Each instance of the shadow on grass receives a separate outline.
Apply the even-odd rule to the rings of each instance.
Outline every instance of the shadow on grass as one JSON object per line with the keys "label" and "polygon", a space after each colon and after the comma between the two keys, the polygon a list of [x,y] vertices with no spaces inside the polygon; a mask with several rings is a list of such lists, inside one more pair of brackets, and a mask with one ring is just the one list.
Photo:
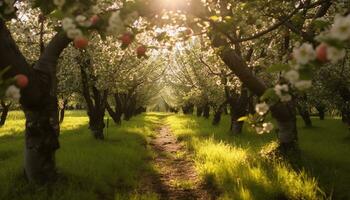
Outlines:
{"label": "shadow on grass", "polygon": [[[211,121],[193,116],[178,115],[169,117],[168,123],[179,139],[186,141],[188,145],[196,154],[195,158],[199,172],[208,185],[219,188],[221,190],[223,198],[246,199],[321,199],[328,197],[319,189],[318,184],[313,178],[319,176],[311,172],[308,167],[315,167],[315,165],[305,165],[301,168],[297,169],[293,169],[291,165],[281,160],[271,160],[261,157],[261,151],[273,147],[276,142],[276,134],[272,134],[258,135],[249,131],[244,126],[244,133],[240,135],[231,135],[228,130],[230,126],[229,121],[229,116],[224,117],[220,125],[215,127],[211,125]],[[302,128],[299,134],[314,136],[313,132],[318,132],[325,129],[317,122],[314,128]],[[313,151],[319,150],[314,147]],[[307,168],[305,173],[303,168]],[[313,139],[309,139],[311,143]],[[303,154],[301,158],[305,158]]]}
{"label": "shadow on grass", "polygon": [[[65,199],[116,199],[130,199],[134,192],[138,190],[140,177],[143,172],[155,173],[149,161],[152,156],[152,152],[147,147],[147,143],[148,137],[154,134],[153,130],[155,130],[162,115],[152,113],[133,118],[127,122],[123,122],[122,126],[111,125],[108,130],[108,134],[104,141],[98,141],[93,138],[87,126],[86,120],[78,125],[71,122],[63,125],[60,138],[61,147],[57,152],[56,157],[59,176],[57,182],[43,187],[29,185],[23,176],[22,164],[23,160],[23,135],[14,135],[0,137],[0,176],[0,199]],[[80,118],[80,115],[76,115],[72,118]],[[66,120],[73,120],[68,117]]]}

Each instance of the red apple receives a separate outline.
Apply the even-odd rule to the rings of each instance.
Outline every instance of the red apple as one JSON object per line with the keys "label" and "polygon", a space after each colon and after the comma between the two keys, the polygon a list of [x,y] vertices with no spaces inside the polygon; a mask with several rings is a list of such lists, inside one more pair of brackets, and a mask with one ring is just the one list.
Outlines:
{"label": "red apple", "polygon": [[19,74],[15,76],[16,85],[20,88],[24,88],[27,87],[29,81],[26,75],[20,74]]}
{"label": "red apple", "polygon": [[143,45],[142,45],[138,47],[136,51],[137,53],[137,57],[140,57],[138,58],[145,56],[146,55],[147,47]]}
{"label": "red apple", "polygon": [[79,49],[84,49],[88,46],[88,42],[87,38],[86,38],[82,36],[78,36],[80,37],[76,37],[74,40],[74,46]]}
{"label": "red apple", "polygon": [[95,25],[99,22],[100,18],[98,15],[93,15],[90,19],[90,21],[92,25]]}
{"label": "red apple", "polygon": [[130,43],[131,45],[131,43],[133,39],[133,37],[132,33],[125,33],[119,38],[122,42],[123,47],[124,46],[128,46]]}
{"label": "red apple", "polygon": [[326,62],[328,61],[327,54],[327,45],[325,43],[321,43],[316,49],[316,56],[318,61],[322,62]]}

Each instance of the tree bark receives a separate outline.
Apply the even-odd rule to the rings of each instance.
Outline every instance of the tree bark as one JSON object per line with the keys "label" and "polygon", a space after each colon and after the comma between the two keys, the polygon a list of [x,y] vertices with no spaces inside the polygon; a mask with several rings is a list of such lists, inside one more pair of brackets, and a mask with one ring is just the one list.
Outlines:
{"label": "tree bark", "polygon": [[54,36],[41,55],[34,68],[30,67],[26,60],[19,50],[3,20],[0,19],[0,69],[11,66],[10,71],[2,78],[12,77],[17,74],[23,74],[27,76],[29,80],[28,86],[21,90],[21,97],[20,102],[25,113],[26,123],[25,137],[26,141],[24,165],[26,175],[29,181],[33,183],[45,183],[51,180],[55,179],[56,170],[55,165],[55,152],[59,147],[58,137],[59,133],[58,113],[56,91],[57,82],[56,79],[56,71],[57,61],[61,53],[71,41],[62,33],[58,33]]}
{"label": "tree bark", "polygon": [[109,104],[108,101],[106,107],[106,108],[109,114],[112,118],[114,122],[118,125],[122,124],[121,123],[121,116],[122,114],[115,111],[113,109]]}
{"label": "tree bark", "polygon": [[89,57],[83,58],[89,55],[81,55],[83,56],[80,61],[80,65],[82,81],[82,87],[83,95],[87,105],[87,113],[89,117],[89,128],[94,138],[99,140],[103,140],[104,138],[103,130],[105,126],[104,122],[105,110],[106,110],[108,93],[107,90],[101,91],[96,88],[93,84],[89,84],[89,76],[86,71],[91,65],[91,61]]}
{"label": "tree bark", "polygon": [[299,113],[303,120],[306,127],[312,127],[312,123],[308,107],[307,102],[307,98],[306,96],[302,96],[297,99],[297,101],[296,106]]}
{"label": "tree bark", "polygon": [[231,121],[231,125],[230,129],[232,134],[241,134],[242,132],[244,122],[242,121],[238,121],[239,118],[247,115],[248,113],[248,90],[244,88],[241,89],[241,93],[240,95],[236,95],[230,98],[229,102],[230,106]]}
{"label": "tree bark", "polygon": [[227,102],[225,102],[221,104],[215,111],[212,123],[213,125],[217,125],[219,124],[221,120],[221,116],[224,111],[225,107],[226,109]]}
{"label": "tree bark", "polygon": [[[267,86],[259,79],[255,76],[253,74],[247,65],[237,51],[227,47],[227,48],[222,51],[220,55],[221,58],[225,63],[235,74],[249,90],[259,96],[263,95],[266,90],[267,90]],[[278,137],[280,145],[288,147],[296,145],[297,137],[297,130],[295,129],[296,125],[295,114],[291,108],[289,103],[280,103],[282,102],[276,104],[270,108],[272,115],[276,119],[279,130]]]}
{"label": "tree bark", "polygon": [[59,117],[59,122],[60,124],[64,121],[66,106],[67,108],[68,100],[67,99],[64,99],[63,106],[60,110]]}

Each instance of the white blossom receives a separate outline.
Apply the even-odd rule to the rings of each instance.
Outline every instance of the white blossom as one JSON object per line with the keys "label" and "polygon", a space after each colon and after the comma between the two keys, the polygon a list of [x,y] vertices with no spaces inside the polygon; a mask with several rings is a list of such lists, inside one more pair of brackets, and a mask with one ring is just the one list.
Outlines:
{"label": "white blossom", "polygon": [[293,56],[297,62],[297,63],[302,64],[306,64],[310,61],[314,60],[316,57],[316,53],[312,45],[308,43],[304,43],[299,47],[294,48],[293,51]]}
{"label": "white blossom", "polygon": [[75,25],[73,20],[70,18],[67,17],[63,19],[62,22],[62,26],[63,30],[67,32],[68,30],[72,29],[76,29],[76,25]]}
{"label": "white blossom", "polygon": [[312,85],[312,81],[310,80],[301,80],[297,82],[296,82],[294,86],[299,90],[305,90],[311,87]]}
{"label": "white blossom", "polygon": [[266,122],[268,123],[263,123],[263,131],[267,133],[270,133],[273,129],[274,127],[272,123],[270,122]]}
{"label": "white blossom", "polygon": [[263,103],[257,104],[256,104],[255,108],[256,112],[260,115],[263,115],[267,113],[269,109],[269,107],[264,101]]}
{"label": "white blossom", "polygon": [[16,100],[16,101],[20,99],[21,95],[20,96],[20,91],[16,86],[12,85],[8,87],[5,93],[5,96],[11,99]]}
{"label": "white blossom", "polygon": [[336,63],[340,60],[344,58],[346,54],[346,53],[345,49],[340,49],[330,46],[328,46],[327,51],[327,57],[331,62],[335,64]]}
{"label": "white blossom", "polygon": [[336,39],[342,40],[343,41],[349,39],[350,39],[350,15],[344,17],[340,15],[337,15],[335,18],[334,24],[330,30],[330,35]]}
{"label": "white blossom", "polygon": [[67,32],[67,37],[71,39],[76,39],[74,38],[79,37],[83,36],[83,34],[81,30],[79,29],[69,29]]}
{"label": "white blossom", "polygon": [[219,80],[217,80],[216,83],[219,87],[221,85],[221,81]]}
{"label": "white blossom", "polygon": [[259,134],[263,134],[264,132],[264,128],[262,127],[255,127],[256,132]]}
{"label": "white blossom", "polygon": [[300,76],[298,71],[294,70],[291,70],[287,72],[284,74],[284,76],[289,82],[293,83],[297,81],[298,81]]}
{"label": "white blossom", "polygon": [[281,95],[280,98],[281,102],[286,102],[291,101],[292,97],[290,94],[283,94],[285,95]]}
{"label": "white blossom", "polygon": [[282,84],[284,85],[277,84],[274,88],[275,93],[279,96],[282,96],[284,92],[285,93],[289,91],[289,88],[287,84]]}
{"label": "white blossom", "polygon": [[95,14],[99,14],[103,11],[98,7],[100,6],[96,5],[95,6],[91,6],[93,7],[91,8],[93,13]]}
{"label": "white blossom", "polygon": [[65,2],[65,0],[53,0],[54,4],[60,8],[62,8],[64,6]]}
{"label": "white blossom", "polygon": [[87,17],[83,15],[78,15],[77,17],[76,15],[75,21],[81,26],[85,26],[87,19]]}
{"label": "white blossom", "polygon": [[276,94],[280,99],[282,102],[286,102],[291,100],[292,98],[292,97],[289,93],[288,95],[289,88],[287,84],[285,84],[281,85],[279,84],[274,87],[274,90]]}

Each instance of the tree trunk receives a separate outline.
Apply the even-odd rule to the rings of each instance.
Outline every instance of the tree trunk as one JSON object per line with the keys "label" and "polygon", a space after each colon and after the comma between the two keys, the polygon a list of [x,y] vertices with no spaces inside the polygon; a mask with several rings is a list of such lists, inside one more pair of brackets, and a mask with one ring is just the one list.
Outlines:
{"label": "tree trunk", "polygon": [[[249,90],[259,96],[263,95],[267,88],[265,84],[253,74],[245,62],[240,54],[239,50],[235,50],[227,47],[221,52],[220,57],[225,63],[235,74]],[[278,103],[270,108],[271,110],[272,116],[276,119],[279,130],[280,130],[278,135],[279,143],[283,146],[290,147],[296,145],[297,132],[296,128],[295,112],[291,112],[290,107],[285,103]],[[237,48],[239,48],[239,44],[236,44]]]}
{"label": "tree trunk", "polygon": [[225,107],[226,109],[227,102],[225,102],[221,104],[215,111],[212,123],[213,125],[217,125],[219,124],[221,120],[221,116],[224,111]]}
{"label": "tree trunk", "polygon": [[201,117],[203,113],[203,108],[201,106],[197,106],[196,113],[197,117]]}
{"label": "tree trunk", "polygon": [[111,106],[110,106],[108,102],[107,103],[106,108],[109,114],[112,118],[114,122],[118,125],[122,124],[121,123],[121,115],[123,114],[114,111]]}
{"label": "tree trunk", "polygon": [[55,169],[55,152],[59,147],[58,137],[59,133],[59,127],[56,89],[57,85],[56,76],[56,71],[57,61],[61,53],[71,41],[64,33],[57,33],[51,40],[41,55],[34,67],[30,67],[14,41],[3,20],[0,19],[0,68],[3,69],[9,66],[12,66],[8,73],[5,74],[4,78],[8,77],[12,77],[17,74],[23,74],[27,76],[29,80],[28,86],[21,90],[21,97],[20,102],[25,113],[26,120],[25,139],[25,153],[24,166],[27,179],[32,183],[45,183],[55,179],[56,170]]}
{"label": "tree trunk", "polygon": [[7,104],[6,103],[5,101],[1,100],[2,110],[1,116],[0,119],[0,126],[3,126],[5,123],[8,115],[9,109],[11,105],[11,103]]}
{"label": "tree trunk", "polygon": [[85,52],[86,54],[82,53],[80,63],[81,76],[82,84],[82,92],[87,105],[87,113],[89,117],[89,128],[92,134],[95,139],[103,140],[104,138],[103,130],[105,126],[104,121],[105,112],[107,103],[108,92],[107,90],[101,91],[96,88],[93,84],[89,84],[90,78],[95,78],[89,76],[86,70],[91,67],[91,61],[88,54]]}
{"label": "tree trunk", "polygon": [[210,114],[210,108],[209,104],[205,104],[203,111],[203,117],[207,119],[209,118]]}
{"label": "tree trunk", "polygon": [[60,109],[59,118],[59,122],[60,124],[64,121],[66,106],[67,108],[68,101],[66,98],[63,103],[63,105],[62,109]]}
{"label": "tree trunk", "polygon": [[309,111],[304,107],[299,105],[297,106],[298,110],[298,111],[303,120],[306,127],[312,127],[312,122],[311,120]]}
{"label": "tree trunk", "polygon": [[239,96],[237,95],[233,97],[229,100],[231,117],[231,125],[230,129],[232,134],[241,134],[242,132],[244,122],[242,121],[238,121],[238,119],[242,117],[247,115],[248,111],[248,90],[244,88],[241,89],[241,93]]}
{"label": "tree trunk", "polygon": [[325,118],[325,110],[326,110],[324,106],[316,106],[317,112],[318,110],[318,115],[320,120],[324,120]]}
{"label": "tree trunk", "polygon": [[95,139],[102,140],[104,139],[104,135],[103,131],[105,127],[104,118],[104,111],[100,110],[94,112],[90,113],[89,114],[89,128],[91,131]]}

